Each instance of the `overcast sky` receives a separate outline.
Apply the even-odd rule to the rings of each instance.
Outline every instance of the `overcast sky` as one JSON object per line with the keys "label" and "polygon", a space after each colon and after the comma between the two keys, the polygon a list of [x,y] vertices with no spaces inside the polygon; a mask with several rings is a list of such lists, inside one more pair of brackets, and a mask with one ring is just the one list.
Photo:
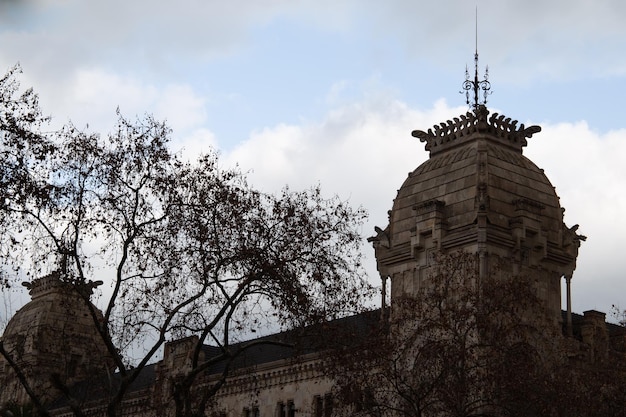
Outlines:
{"label": "overcast sky", "polygon": [[[561,199],[567,225],[580,224],[579,232],[589,237],[582,247],[573,281],[573,307],[578,313],[592,308],[607,312],[614,303],[626,308],[626,163],[626,120],[623,109],[626,91],[626,4],[621,0],[430,1],[308,0],[106,0],[0,0],[0,72],[20,62],[24,72],[22,82],[38,91],[43,109],[59,127],[69,121],[105,133],[113,129],[116,106],[128,117],[150,113],[167,120],[174,130],[174,147],[192,156],[213,146],[220,150],[224,166],[239,163],[257,187],[272,192],[287,184],[296,189],[319,183],[328,195],[336,194],[368,209],[371,218],[362,233],[372,235],[374,225],[385,227],[392,200],[407,175],[428,157],[423,145],[409,134],[466,112],[465,97],[459,93],[467,64],[472,68],[476,39],[474,6],[478,6],[478,45],[481,73],[488,64],[493,93],[489,98],[489,108],[524,123],[542,125],[543,131],[531,138],[524,154],[545,170]],[[377,277],[371,248],[365,246],[371,276]]]}

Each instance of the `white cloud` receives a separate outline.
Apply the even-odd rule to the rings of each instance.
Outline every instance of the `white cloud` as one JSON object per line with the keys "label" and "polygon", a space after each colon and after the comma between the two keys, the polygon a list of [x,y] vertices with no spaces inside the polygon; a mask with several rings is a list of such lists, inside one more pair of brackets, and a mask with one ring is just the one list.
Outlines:
{"label": "white cloud", "polygon": [[195,128],[186,135],[179,135],[175,130],[172,146],[176,152],[180,152],[185,160],[191,162],[196,161],[200,155],[208,153],[212,150],[218,149],[218,145],[217,140],[213,132],[205,128]]}
{"label": "white cloud", "polygon": [[195,94],[191,86],[187,85],[176,84],[166,86],[160,94],[154,106],[154,113],[156,117],[163,120],[167,120],[169,126],[175,131],[183,131],[203,124],[206,120],[206,115],[205,100]]}
{"label": "white cloud", "polygon": [[[28,67],[54,73],[57,78],[78,65],[116,66],[126,68],[139,64],[151,72],[175,73],[183,61],[199,63],[245,49],[251,43],[254,30],[282,20],[326,32],[372,40],[389,39],[395,46],[402,45],[407,55],[415,60],[439,63],[447,67],[474,47],[474,5],[461,0],[429,3],[401,0],[383,2],[333,1],[246,0],[222,1],[181,0],[176,2],[123,1],[87,2],[76,0],[54,1],[34,0],[29,2],[16,2],[4,7],[13,12],[1,14],[0,21],[7,24],[0,39],[3,45],[0,62],[11,64],[19,60]],[[619,0],[595,2],[565,0],[514,2],[485,0],[478,3],[480,48],[492,64],[501,69],[500,76],[510,80],[573,77],[590,73],[595,75],[624,74],[626,57],[619,52],[625,47],[626,29],[622,22],[626,16],[626,3]]]}
{"label": "white cloud", "polygon": [[[451,110],[442,101],[430,112],[422,113],[409,109],[405,104],[393,99],[380,97],[379,101],[372,99],[360,102],[356,101],[330,111],[323,120],[298,126],[294,125],[279,125],[253,133],[247,141],[242,143],[225,157],[232,163],[237,162],[243,169],[253,169],[252,179],[275,191],[287,184],[299,188],[319,182],[328,191],[351,199],[355,203],[360,204],[372,201],[371,191],[394,176],[399,182],[427,156],[418,140],[411,137],[410,133],[421,122],[432,124],[441,117],[449,117]],[[390,207],[391,199],[383,203]]]}
{"label": "white cloud", "polygon": [[566,208],[565,221],[568,225],[580,224],[579,232],[587,236],[588,240],[582,244],[573,283],[574,307],[580,310],[594,308],[605,312],[613,303],[625,305],[626,283],[623,279],[623,272],[626,268],[626,260],[623,255],[623,249],[626,242],[626,222],[622,219],[626,209],[626,169],[622,159],[626,152],[626,129],[600,134],[591,130],[584,121],[572,124],[566,123],[543,126],[543,131],[531,139],[526,153],[536,164],[544,169],[561,199],[561,206]]}
{"label": "white cloud", "polygon": [[[474,5],[464,1],[424,2],[393,0],[382,2],[307,0],[218,1],[182,0],[177,2],[48,0],[34,0],[3,5],[0,15],[0,67],[23,62],[25,84],[40,92],[44,113],[51,113],[61,125],[71,118],[79,127],[88,123],[93,130],[107,133],[113,126],[117,105],[127,117],[153,112],[174,126],[175,148],[183,147],[185,156],[193,156],[219,143],[207,122],[206,95],[201,94],[222,81],[218,79],[205,80],[202,70],[228,56],[255,48],[255,30],[282,24],[288,28],[305,27],[306,36],[331,33],[353,48],[402,50],[405,59],[385,63],[389,67],[420,63],[414,66],[457,67],[474,47]],[[264,189],[277,190],[287,183],[296,189],[319,182],[328,193],[336,193],[368,208],[372,219],[363,232],[369,234],[374,224],[385,226],[394,195],[409,171],[427,158],[423,145],[409,135],[412,129],[425,129],[467,110],[438,103],[429,110],[416,110],[389,96],[374,95],[355,100],[371,88],[349,78],[356,69],[336,74],[333,67],[326,104],[331,108],[320,120],[294,124],[279,123],[256,131],[223,158],[229,165],[238,162],[244,170],[254,170],[250,179]],[[555,80],[626,73],[626,24],[626,2],[615,0],[593,2],[564,0],[513,2],[479,0],[479,45],[481,53],[496,68],[500,81]],[[619,249],[623,244],[626,177],[620,157],[626,154],[626,130],[599,134],[582,122],[577,124],[546,124],[542,133],[531,139],[526,154],[545,170],[562,199],[568,224],[580,223],[580,231],[590,237],[582,248],[573,294],[580,308],[605,308],[619,294],[606,289],[607,284],[624,291],[618,279],[624,267]],[[269,70],[291,57],[273,54],[267,61],[253,63]],[[234,91],[230,88],[215,94],[238,94],[238,102],[253,97],[256,91]],[[405,86],[414,95],[427,84],[438,80],[416,78],[414,85]],[[299,97],[287,105],[306,109],[317,97]],[[223,125],[242,123],[237,106],[229,105],[233,112]],[[314,47],[309,52],[323,69],[327,55]],[[378,71],[375,66],[354,77],[362,79]],[[594,306],[576,295],[593,293]],[[243,71],[254,71],[254,66],[243,59]],[[230,85],[238,83],[233,74],[228,73]],[[586,97],[580,104],[594,111]],[[304,85],[309,74],[297,74]],[[275,38],[275,46],[279,51],[282,39]],[[276,106],[271,97],[262,103]],[[557,104],[563,97],[549,97]],[[537,90],[537,100],[545,99]]]}
{"label": "white cloud", "polygon": [[[265,191],[276,192],[286,185],[293,189],[302,189],[319,183],[327,196],[337,195],[356,206],[360,205],[368,210],[370,217],[362,232],[366,236],[374,235],[374,225],[385,227],[388,221],[387,212],[391,207],[397,191],[409,173],[429,157],[422,144],[411,136],[411,131],[417,128],[430,127],[437,122],[448,119],[452,115],[465,112],[466,108],[451,108],[443,101],[437,102],[433,108],[426,111],[412,110],[403,103],[388,97],[378,96],[346,104],[331,111],[321,121],[299,125],[278,125],[252,134],[248,140],[224,156],[223,160],[230,166],[237,164],[245,171],[250,171],[249,178],[252,184]],[[364,249],[370,278],[377,286],[379,282],[372,248],[365,244]]]}
{"label": "white cloud", "polygon": [[80,128],[89,124],[89,130],[104,133],[111,131],[115,125],[116,117],[115,110],[119,107],[123,116],[131,119],[152,113],[157,119],[166,121],[173,130],[179,142],[194,141],[215,144],[215,137],[203,126],[206,121],[205,98],[196,94],[189,84],[168,84],[158,87],[131,76],[122,76],[113,72],[108,72],[101,69],[80,69],[71,77],[53,87],[55,89],[41,96],[41,100],[44,113],[48,114],[48,109],[54,109],[53,118],[56,127],[71,121]]}
{"label": "white cloud", "polygon": [[[112,128],[115,117],[115,109],[119,106],[123,114],[144,114],[158,98],[160,94],[154,86],[145,85],[131,77],[123,77],[116,74],[97,69],[80,69],[69,82],[69,89],[53,97],[43,96],[42,100],[45,104],[52,100],[49,107],[56,109],[56,117],[70,117],[77,125],[88,124],[97,131],[106,132]],[[67,120],[58,120],[63,124]]]}
{"label": "white cloud", "polygon": [[[280,125],[257,132],[224,158],[230,164],[239,163],[244,170],[251,169],[250,179],[260,189],[275,191],[287,184],[296,189],[319,183],[327,194],[336,194],[356,205],[363,205],[370,213],[370,218],[363,231],[366,236],[373,234],[373,225],[384,227],[387,223],[387,211],[406,176],[429,156],[420,142],[409,135],[413,129],[426,129],[455,115],[465,113],[466,108],[450,108],[442,100],[426,111],[408,108],[404,103],[389,98],[351,103],[330,111],[322,121],[296,126]],[[621,216],[626,210],[626,169],[621,160],[626,153],[626,129],[601,135],[591,130],[584,122],[573,124],[544,125],[542,132],[531,138],[524,153],[547,173],[566,209],[565,221],[569,226],[579,222],[581,232],[590,238],[582,245],[574,280],[574,310],[579,311],[595,308],[606,312],[613,303],[625,303],[626,284],[622,279],[622,271],[626,269],[626,259],[622,256],[626,233],[626,225]],[[370,278],[377,280],[372,251],[367,245],[364,249],[368,257]]]}

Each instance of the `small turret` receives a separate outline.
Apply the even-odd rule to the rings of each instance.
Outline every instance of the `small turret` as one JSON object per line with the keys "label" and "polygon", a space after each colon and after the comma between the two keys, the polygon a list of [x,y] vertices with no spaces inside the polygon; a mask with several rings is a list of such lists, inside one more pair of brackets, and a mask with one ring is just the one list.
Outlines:
{"label": "small turret", "polygon": [[391,299],[415,293],[427,276],[434,252],[463,251],[480,255],[480,274],[487,274],[497,260],[500,274],[510,277],[522,277],[532,282],[556,329],[560,329],[561,313],[561,277],[572,277],[580,242],[585,238],[563,224],[563,211],[554,188],[542,170],[522,154],[528,138],[542,130],[539,126],[526,126],[497,113],[490,115],[485,105],[479,104],[472,111],[425,131],[416,130],[411,134],[425,143],[431,157],[411,173],[399,190],[389,217],[389,225],[373,239],[378,267],[382,277],[391,277]]}
{"label": "small turret", "polygon": [[[54,399],[59,394],[55,387],[55,380],[67,385],[111,370],[112,362],[97,331],[94,320],[102,317],[101,312],[88,301],[93,289],[102,282],[74,283],[60,272],[56,272],[23,284],[29,290],[32,300],[16,312],[7,325],[2,338],[3,345],[13,361],[20,365],[32,389],[43,397],[44,402]],[[29,399],[8,362],[0,355],[0,384],[3,388],[0,394],[0,404],[10,401],[21,403],[28,403]]]}

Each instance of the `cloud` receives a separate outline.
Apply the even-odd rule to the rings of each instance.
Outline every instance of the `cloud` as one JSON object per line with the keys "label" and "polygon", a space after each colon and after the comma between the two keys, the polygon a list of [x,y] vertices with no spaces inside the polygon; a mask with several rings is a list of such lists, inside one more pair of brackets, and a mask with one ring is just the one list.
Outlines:
{"label": "cloud", "polygon": [[[146,85],[131,77],[125,77],[98,69],[79,69],[69,83],[70,88],[53,96],[45,95],[42,99],[45,108],[53,108],[56,112],[55,117],[71,114],[72,119],[76,125],[89,124],[97,131],[108,132],[114,125],[115,117],[115,110],[119,105],[123,113],[128,115],[141,114],[150,108],[154,102],[158,100],[160,94],[154,86]],[[58,122],[65,123],[65,119]]]}
{"label": "cloud", "polygon": [[[69,117],[83,124],[104,127],[119,104],[126,115],[156,112],[176,124],[198,124],[207,101],[213,100],[214,129],[220,133],[220,140],[235,140],[215,124],[260,126],[254,117],[260,113],[273,121],[288,120],[317,111],[314,93],[335,83],[339,95],[363,79],[380,74],[380,83],[401,83],[405,96],[425,96],[425,103],[441,95],[430,87],[451,68],[459,68],[457,82],[462,78],[462,64],[470,59],[474,44],[474,6],[461,1],[423,3],[397,0],[387,2],[329,1],[300,0],[222,1],[183,0],[176,2],[121,1],[87,2],[76,0],[32,0],[7,4],[8,13],[0,13],[0,64],[7,68],[21,61],[28,83],[41,93],[43,105],[64,123]],[[483,0],[479,5],[479,39],[482,59],[496,67],[497,88],[506,89],[510,84],[579,78],[626,74],[626,26],[620,24],[626,14],[626,3],[610,0],[599,5],[559,0],[544,4],[535,0],[521,4]],[[288,68],[294,57],[289,41],[306,43],[307,65]],[[171,105],[154,106],[154,101],[168,93]],[[186,105],[189,113],[172,114]],[[593,92],[593,79],[585,85]],[[234,96],[241,97],[237,102],[225,98]],[[233,137],[240,138],[246,133],[237,132]]]}
{"label": "cloud", "polygon": [[[474,48],[474,5],[460,0],[428,3],[403,0],[361,3],[353,0],[333,1],[311,1],[269,0],[254,2],[244,0],[222,1],[183,0],[176,2],[123,1],[87,2],[76,0],[33,0],[25,2],[8,2],[5,8],[12,12],[0,15],[0,21],[6,26],[0,37],[3,46],[0,61],[10,65],[19,59],[26,66],[54,73],[58,77],[79,65],[130,68],[139,65],[151,73],[179,74],[182,70],[181,62],[193,62],[196,66],[244,50],[254,41],[255,30],[286,20],[322,32],[374,41],[383,38],[403,47],[406,56],[416,61],[448,67]],[[548,3],[536,0],[520,3],[485,0],[478,3],[480,49],[492,65],[502,69],[500,76],[510,82],[531,79],[574,77],[591,74],[602,76],[626,73],[626,55],[618,53],[626,46],[626,27],[622,23],[626,13],[626,4],[618,0],[609,0],[598,3],[564,0],[554,0]]]}
{"label": "cloud", "polygon": [[[286,184],[300,188],[319,182],[324,187],[359,204],[372,200],[371,189],[378,189],[392,177],[398,186],[405,176],[428,156],[421,143],[411,136],[411,130],[422,124],[431,125],[442,118],[446,118],[455,113],[442,101],[438,102],[432,110],[421,112],[408,108],[406,104],[387,96],[367,98],[363,101],[355,101],[329,111],[322,120],[298,125],[279,125],[266,128],[251,134],[250,138],[228,153],[225,158],[232,163],[237,162],[243,169],[252,169],[251,178],[276,191]],[[390,208],[390,199],[382,204]]]}
{"label": "cloud", "polygon": [[[215,136],[215,125],[238,126],[248,133],[248,119],[261,112],[254,105],[293,107],[295,114],[321,113],[313,120],[277,122],[252,132],[246,141],[223,152],[225,164],[239,163],[261,189],[277,190],[286,184],[298,189],[319,182],[328,193],[335,193],[369,209],[372,218],[363,233],[370,234],[374,224],[384,226],[395,194],[409,172],[427,158],[423,145],[409,135],[412,129],[425,129],[466,111],[440,101],[431,108],[416,108],[398,99],[399,93],[380,93],[394,76],[406,73],[405,96],[433,96],[425,92],[437,79],[436,69],[457,68],[474,49],[474,5],[464,1],[424,2],[393,0],[382,2],[314,0],[211,1],[183,0],[177,2],[48,0],[0,2],[0,64],[7,68],[20,61],[25,69],[24,84],[40,92],[44,113],[51,113],[59,125],[71,118],[79,127],[89,123],[91,129],[105,133],[113,127],[117,105],[128,118],[152,112],[174,126],[175,147],[192,156],[229,138]],[[626,3],[620,0],[592,2],[566,0],[513,2],[479,0],[479,36],[480,57],[497,69],[498,85],[583,79],[593,93],[594,77],[626,75],[626,27]],[[568,224],[578,223],[589,240],[583,245],[574,284],[575,307],[606,309],[617,292],[600,294],[609,285],[626,290],[617,278],[624,268],[618,248],[622,247],[625,177],[620,156],[625,154],[626,132],[622,129],[600,134],[581,122],[564,124],[546,123],[543,132],[532,139],[525,153],[547,172],[562,200]],[[294,39],[312,39],[306,52],[314,64],[307,73],[288,74],[303,86],[313,77],[327,77],[315,84],[330,91],[326,101],[310,92],[286,94],[278,89],[294,90],[294,82],[261,78],[244,85],[235,73],[264,69],[263,75],[270,77],[294,57],[282,53],[283,37],[295,29],[302,30]],[[356,64],[348,69],[333,67],[329,58],[349,55]],[[597,98],[598,106],[587,98],[580,103],[594,113],[604,104],[608,114],[616,109]],[[364,51],[387,63],[366,67],[358,55]],[[362,86],[358,81],[383,71],[380,85]],[[317,36],[330,34],[323,46],[339,48],[331,53],[315,42]],[[561,103],[563,95],[545,97],[538,89],[536,99]],[[210,96],[237,94],[236,104]],[[259,62],[233,59],[250,51]],[[260,35],[269,37],[259,44],[275,51],[255,50]],[[229,110],[207,115],[207,103],[213,100],[210,109]],[[229,60],[222,72],[205,73]],[[579,293],[596,301],[575,300]],[[207,116],[221,119],[211,127]],[[270,31],[274,24],[286,31]],[[289,97],[286,104],[275,97]]]}
{"label": "cloud", "polygon": [[[168,2],[110,0],[106,2],[85,2],[81,0],[32,0],[10,2],[4,6],[9,12],[0,15],[0,22],[5,24],[2,35],[5,57],[16,56],[26,60],[25,64],[34,66],[45,61],[54,63],[56,67],[67,69],[78,62],[89,65],[103,65],[112,64],[128,68],[140,62],[151,67],[151,71],[166,71],[175,69],[182,59],[192,59],[199,62],[224,56],[244,46],[249,41],[253,29],[263,26],[278,18],[315,20],[319,25],[328,26],[327,21],[335,22],[338,15],[349,16],[349,13],[336,13],[343,8],[328,1],[320,8],[319,2],[307,1],[295,3],[288,0],[268,0],[251,2],[246,0],[219,1],[183,0]],[[307,13],[313,10],[324,10],[324,13]]]}
{"label": "cloud", "polygon": [[[500,80],[515,83],[550,79],[554,80],[575,79],[590,75],[601,76],[612,74],[626,75],[626,56],[615,52],[626,48],[626,27],[622,24],[626,13],[626,3],[619,0],[608,0],[601,3],[582,1],[555,0],[548,2],[537,0],[521,2],[505,2],[494,0],[483,0],[472,4],[464,1],[418,2],[403,0],[392,0],[370,5],[366,23],[377,36],[394,36],[414,60],[438,62],[445,68],[457,63],[459,56],[464,57],[474,50],[477,38],[481,57],[500,70]],[[478,11],[478,26],[476,31],[475,7]]]}
{"label": "cloud", "polygon": [[215,134],[208,129],[199,127],[192,129],[185,135],[180,135],[174,131],[174,139],[172,145],[173,149],[181,154],[184,160],[191,162],[196,161],[199,155],[206,154],[213,150],[217,150],[219,147]]}
{"label": "cloud", "polygon": [[[453,115],[466,112],[466,108],[451,108],[443,101],[436,102],[432,109],[422,111],[409,108],[406,104],[386,95],[374,95],[347,103],[331,110],[320,120],[299,125],[279,125],[266,128],[251,134],[249,139],[223,156],[223,161],[230,166],[238,164],[243,171],[249,171],[250,183],[265,191],[275,192],[287,185],[292,189],[301,189],[320,184],[324,193],[328,196],[336,195],[356,206],[362,206],[368,210],[370,216],[362,231],[365,237],[373,235],[375,225],[385,227],[388,221],[387,212],[391,207],[397,191],[409,173],[429,157],[422,144],[411,136],[411,130],[432,125]],[[375,284],[379,283],[372,249],[365,243],[364,250],[370,278]]]}
{"label": "cloud", "polygon": [[123,116],[131,119],[152,113],[157,119],[166,121],[179,137],[196,137],[203,136],[205,141],[211,135],[203,125],[206,121],[205,98],[196,94],[190,85],[180,83],[157,86],[131,76],[122,76],[113,72],[108,72],[101,69],[80,69],[63,85],[55,86],[53,91],[40,96],[44,113],[48,114],[47,109],[54,109],[53,117],[55,126],[59,127],[71,120],[78,127],[89,125],[90,130],[105,133],[112,130],[116,122],[115,110],[119,107]]}
{"label": "cloud", "polygon": [[543,125],[543,131],[531,139],[526,153],[536,164],[544,169],[560,197],[562,207],[566,208],[565,221],[567,225],[580,224],[579,232],[587,236],[587,241],[582,244],[573,281],[573,291],[574,305],[579,311],[594,308],[605,312],[613,303],[625,305],[626,300],[622,294],[626,293],[626,283],[623,279],[623,272],[626,267],[626,260],[623,256],[624,237],[626,233],[626,223],[623,219],[623,214],[626,210],[626,195],[621,191],[626,190],[626,169],[623,163],[623,157],[626,153],[626,129],[617,130],[602,134],[592,131],[585,121],[575,123],[564,123]]}
{"label": "cloud", "polygon": [[[355,101],[332,110],[321,120],[300,125],[277,125],[253,133],[249,139],[223,158],[229,164],[239,163],[243,170],[251,170],[250,181],[262,190],[275,191],[287,184],[296,189],[319,183],[328,195],[336,194],[356,205],[362,205],[370,212],[370,218],[362,231],[365,236],[373,235],[373,225],[387,226],[387,215],[397,191],[409,173],[429,157],[423,145],[409,135],[413,129],[429,129],[433,125],[465,112],[467,108],[452,108],[440,100],[430,109],[414,109],[388,96]],[[542,132],[531,138],[524,153],[546,172],[561,199],[562,206],[566,208],[565,220],[568,225],[580,224],[580,232],[588,236],[589,240],[582,245],[573,284],[574,310],[579,311],[595,308],[606,312],[613,303],[626,303],[622,296],[626,291],[621,272],[626,269],[626,260],[621,253],[626,227],[621,215],[626,211],[626,169],[620,159],[626,154],[626,129],[599,135],[582,121],[577,123],[545,124]],[[373,252],[367,245],[363,248],[367,256],[370,278],[377,282]]]}
{"label": "cloud", "polygon": [[163,120],[167,120],[169,126],[175,131],[183,131],[203,124],[206,120],[205,99],[197,95],[189,85],[183,84],[172,84],[167,86],[160,93],[158,100],[154,105],[154,113],[156,117]]}

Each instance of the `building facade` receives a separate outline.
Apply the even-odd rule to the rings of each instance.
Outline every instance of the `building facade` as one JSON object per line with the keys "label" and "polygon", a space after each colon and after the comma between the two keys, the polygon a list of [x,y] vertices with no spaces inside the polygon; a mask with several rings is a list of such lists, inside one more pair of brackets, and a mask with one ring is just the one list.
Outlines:
{"label": "building facade", "polygon": [[490,115],[485,105],[478,105],[475,110],[435,126],[427,131],[415,130],[412,134],[426,144],[431,157],[411,173],[400,188],[389,215],[389,225],[373,239],[378,267],[382,278],[391,278],[391,299],[415,293],[427,276],[435,252],[462,251],[479,254],[481,280],[492,272],[494,260],[498,261],[502,275],[531,279],[546,307],[555,328],[561,324],[561,279],[566,279],[568,286],[574,271],[580,242],[585,237],[576,234],[576,227],[569,228],[563,222],[563,211],[554,188],[542,170],[522,154],[528,138],[542,130],[537,126],[526,126],[497,113]]}
{"label": "building facade", "polygon": [[[416,130],[412,135],[425,143],[431,157],[410,173],[400,188],[389,213],[388,225],[371,238],[384,288],[391,279],[391,310],[395,301],[417,293],[425,282],[436,253],[460,251],[477,254],[479,259],[479,280],[492,273],[497,260],[501,276],[530,280],[547,312],[547,319],[556,333],[574,336],[577,341],[573,353],[606,355],[612,336],[601,312],[588,312],[583,316],[573,315],[570,308],[570,285],[582,236],[577,233],[577,226],[567,227],[563,221],[563,209],[554,188],[542,170],[522,154],[528,139],[541,130],[538,126],[527,127],[505,116],[490,113],[484,105],[476,105],[472,111],[424,131]],[[106,351],[99,343],[99,336],[88,326],[92,318],[83,298],[64,287],[56,273],[28,283],[32,301],[17,312],[7,327],[2,340],[6,349],[16,354],[26,371],[24,376],[48,404],[53,415],[72,416],[71,407],[49,382],[52,375],[78,387],[96,373],[111,370]],[[331,416],[337,406],[333,398],[334,379],[326,367],[324,348],[292,349],[261,346],[236,367],[213,398],[207,413],[223,416],[260,417]],[[124,415],[168,415],[173,413],[170,381],[189,370],[190,344],[184,339],[166,344],[162,360],[145,368],[122,402],[120,413]],[[0,357],[0,402],[29,402],[9,363]],[[347,319],[339,326],[352,326],[354,336],[369,325],[383,321],[386,314],[372,313]],[[103,402],[96,392],[85,390],[79,405],[91,415],[103,415]],[[198,379],[198,390],[211,386],[221,376],[221,368]],[[566,311],[562,312],[561,282],[567,282]],[[273,340],[289,340],[289,335],[279,334]],[[210,356],[211,350],[208,346],[205,355]]]}

